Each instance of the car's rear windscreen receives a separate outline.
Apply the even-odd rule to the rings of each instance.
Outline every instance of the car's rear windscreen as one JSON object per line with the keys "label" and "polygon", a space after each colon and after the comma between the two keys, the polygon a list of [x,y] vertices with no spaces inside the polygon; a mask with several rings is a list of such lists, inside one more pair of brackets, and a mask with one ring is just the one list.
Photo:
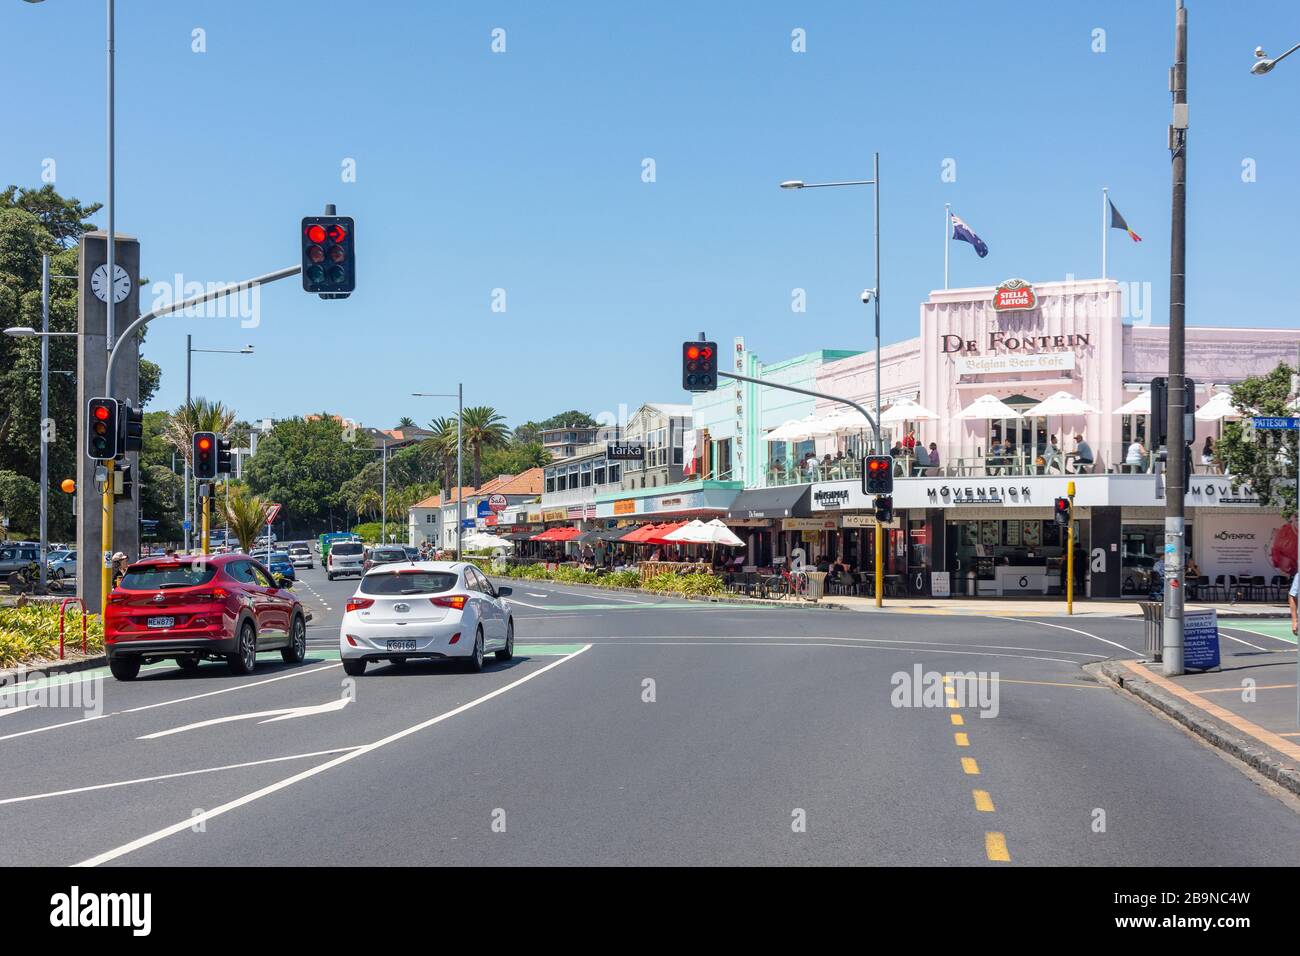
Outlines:
{"label": "car's rear windscreen", "polygon": [[186,587],[201,585],[210,582],[216,574],[216,568],[213,564],[194,563],[190,564],[129,567],[119,586],[125,589],[134,590],[160,590],[165,588]]}
{"label": "car's rear windscreen", "polygon": [[411,571],[398,573],[390,572],[366,575],[361,582],[360,591],[365,594],[383,596],[430,594],[445,592],[452,589],[456,584],[458,577],[455,573],[436,571]]}
{"label": "car's rear windscreen", "polygon": [[340,555],[352,556],[361,554],[363,550],[363,545],[359,542],[335,542],[331,548],[331,554]]}

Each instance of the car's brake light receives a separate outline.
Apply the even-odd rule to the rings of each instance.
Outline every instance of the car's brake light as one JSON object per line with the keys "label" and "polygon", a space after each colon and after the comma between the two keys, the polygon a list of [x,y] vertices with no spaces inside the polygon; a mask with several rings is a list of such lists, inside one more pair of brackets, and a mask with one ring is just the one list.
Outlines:
{"label": "car's brake light", "polygon": [[467,599],[466,595],[455,595],[444,597],[436,597],[430,598],[431,603],[437,606],[450,608],[458,610],[463,610]]}
{"label": "car's brake light", "polygon": [[201,592],[192,595],[193,600],[198,601],[216,601],[225,600],[230,594],[223,588],[215,588],[209,591]]}
{"label": "car's brake light", "polygon": [[374,599],[362,598],[352,598],[347,601],[345,611],[350,612],[371,607],[374,603]]}
{"label": "car's brake light", "polygon": [[350,645],[355,647],[358,646],[357,639],[352,635],[345,635],[346,638]]}

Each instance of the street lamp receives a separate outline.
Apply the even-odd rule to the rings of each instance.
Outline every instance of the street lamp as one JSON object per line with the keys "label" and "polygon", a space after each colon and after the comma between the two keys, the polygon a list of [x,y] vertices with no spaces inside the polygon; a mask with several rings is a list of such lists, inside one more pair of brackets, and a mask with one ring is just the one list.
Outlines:
{"label": "street lamp", "polygon": [[1300,48],[1299,43],[1275,58],[1268,58],[1262,47],[1256,46],[1254,53],[1257,61],[1250,67],[1250,72],[1255,75],[1263,75],[1269,73],[1282,60]]}
{"label": "street lamp", "polygon": [[[788,190],[869,185],[874,187],[874,203],[873,207],[875,267],[875,287],[862,292],[863,304],[874,305],[876,384],[876,415],[879,416],[881,409],[881,343],[880,320],[880,204],[879,181],[879,152],[873,153],[873,178],[869,180],[844,181],[817,183],[807,183],[801,180],[789,180],[779,183],[780,188]],[[877,454],[884,454],[883,438],[877,428]]]}
{"label": "street lamp", "polygon": [[458,393],[411,393],[413,397],[457,397],[458,401],[457,426],[457,456],[456,479],[457,490],[456,527],[457,540],[456,553],[456,560],[460,562],[462,555],[463,520],[462,443],[463,405],[463,383],[458,383]]}
{"label": "street lamp", "polygon": [[[191,404],[191,378],[192,354],[196,352],[206,353],[248,355],[254,353],[254,346],[249,344],[239,349],[202,349],[192,347],[192,335],[187,334],[186,341],[185,406],[188,414]],[[196,507],[192,509],[191,478],[191,464],[187,461],[185,467],[184,481],[185,495],[185,504],[184,517],[187,524],[192,524],[191,516],[198,511]],[[184,547],[187,552],[192,548],[191,538],[192,530],[187,527],[184,533]]]}

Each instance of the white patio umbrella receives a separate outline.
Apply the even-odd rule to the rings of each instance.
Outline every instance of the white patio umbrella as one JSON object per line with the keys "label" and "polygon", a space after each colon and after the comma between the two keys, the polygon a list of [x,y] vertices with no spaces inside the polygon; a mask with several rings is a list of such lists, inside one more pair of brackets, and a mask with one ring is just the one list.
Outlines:
{"label": "white patio umbrella", "polygon": [[872,429],[871,421],[855,409],[845,408],[832,413],[820,420],[820,426],[833,434],[852,433]]}
{"label": "white patio umbrella", "polygon": [[1024,414],[1027,417],[1075,416],[1079,415],[1094,414],[1098,411],[1094,406],[1074,396],[1067,391],[1062,390],[1055,393],[1027,410]]}
{"label": "white patio umbrella", "polygon": [[886,408],[881,416],[881,424],[893,424],[905,422],[914,422],[938,420],[939,416],[932,411],[911,400],[901,400]]}
{"label": "white patio umbrella", "polygon": [[800,442],[830,435],[833,431],[827,431],[822,423],[825,420],[809,417],[801,420],[789,420],[771,431],[764,437],[765,441],[773,443],[780,442]]}
{"label": "white patio umbrella", "polygon": [[732,547],[740,547],[746,543],[741,539],[726,525],[719,519],[715,518],[704,525],[710,532],[714,543]]}
{"label": "white patio umbrella", "polygon": [[1194,414],[1195,419],[1199,421],[1208,421],[1237,420],[1243,418],[1243,413],[1233,405],[1231,393],[1222,391],[1215,394],[1200,408]]}
{"label": "white patio umbrella", "polygon": [[693,544],[710,543],[710,539],[705,523],[698,519],[692,519],[691,521],[672,532],[663,536],[663,540],[686,544]]}
{"label": "white patio umbrella", "polygon": [[1128,402],[1116,409],[1112,414],[1119,415],[1151,415],[1151,394],[1149,390],[1144,390]]}
{"label": "white patio umbrella", "polygon": [[492,534],[476,531],[464,535],[462,542],[462,547],[467,550],[487,550],[500,548],[507,549],[512,547],[512,543]]}
{"label": "white patio umbrella", "polygon": [[1016,418],[1020,418],[1021,414],[989,392],[978,398],[970,405],[963,409],[954,416],[956,420],[978,420]]}

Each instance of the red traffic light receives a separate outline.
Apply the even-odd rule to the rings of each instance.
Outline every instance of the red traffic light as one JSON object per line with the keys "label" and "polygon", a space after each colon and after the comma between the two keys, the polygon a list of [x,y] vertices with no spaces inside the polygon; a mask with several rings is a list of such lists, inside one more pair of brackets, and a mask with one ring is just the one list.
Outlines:
{"label": "red traffic light", "polygon": [[197,443],[199,450],[206,451],[211,448],[212,444],[211,440],[206,437],[201,437]]}
{"label": "red traffic light", "polygon": [[94,408],[93,413],[96,419],[102,421],[106,421],[110,416],[110,410],[104,405],[99,405]]}
{"label": "red traffic light", "polygon": [[323,243],[325,241],[327,234],[325,227],[319,224],[312,224],[306,228],[305,233],[310,242],[317,244]]}
{"label": "red traffic light", "polygon": [[687,358],[693,361],[699,358],[701,354],[701,350],[698,346],[692,345],[687,347],[686,354]]}
{"label": "red traffic light", "polygon": [[334,223],[326,230],[326,234],[331,242],[338,243],[342,243],[347,237],[348,233],[341,225]]}

